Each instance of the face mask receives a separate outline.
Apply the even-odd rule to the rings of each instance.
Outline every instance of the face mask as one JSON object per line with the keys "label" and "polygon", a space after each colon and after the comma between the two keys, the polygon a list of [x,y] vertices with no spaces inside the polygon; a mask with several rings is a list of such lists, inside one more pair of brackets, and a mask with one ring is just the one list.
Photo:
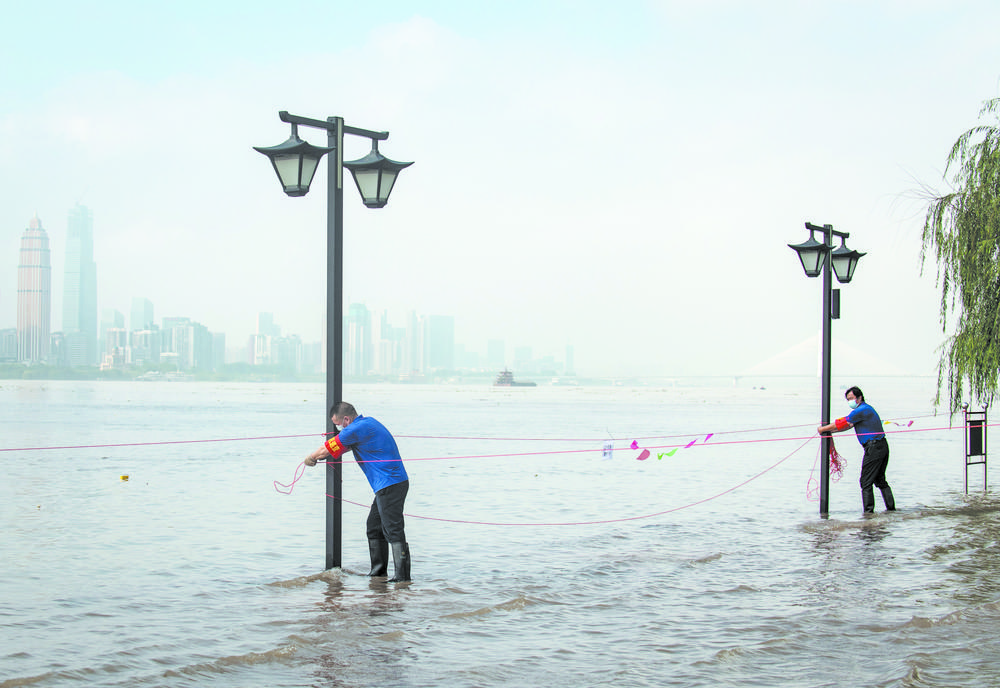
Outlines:
{"label": "face mask", "polygon": [[857,408],[858,404],[857,400],[853,399],[847,402],[849,407],[853,409]]}

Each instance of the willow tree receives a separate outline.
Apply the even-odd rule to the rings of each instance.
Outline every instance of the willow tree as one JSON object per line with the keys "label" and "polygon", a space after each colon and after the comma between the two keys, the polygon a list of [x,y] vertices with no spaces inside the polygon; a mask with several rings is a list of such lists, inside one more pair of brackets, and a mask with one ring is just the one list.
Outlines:
{"label": "willow tree", "polygon": [[937,403],[941,402],[942,390],[947,384],[949,407],[952,413],[960,409],[966,390],[981,403],[990,403],[997,397],[1000,378],[1000,97],[986,102],[980,112],[980,120],[989,117],[994,122],[981,124],[962,134],[954,144],[948,157],[944,175],[953,189],[951,193],[932,197],[927,210],[922,236],[921,262],[925,266],[931,250],[936,258],[938,283],[941,288],[940,315],[942,330],[947,336],[949,322],[954,330],[942,343],[938,371]]}

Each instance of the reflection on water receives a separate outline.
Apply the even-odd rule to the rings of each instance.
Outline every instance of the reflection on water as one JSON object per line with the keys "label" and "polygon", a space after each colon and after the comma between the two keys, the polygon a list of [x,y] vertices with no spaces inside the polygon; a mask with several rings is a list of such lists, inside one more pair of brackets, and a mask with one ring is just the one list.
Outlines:
{"label": "reflection on water", "polygon": [[856,535],[862,542],[869,544],[874,544],[879,542],[889,534],[889,525],[887,520],[875,520],[875,518],[869,518],[865,524],[857,530]]}

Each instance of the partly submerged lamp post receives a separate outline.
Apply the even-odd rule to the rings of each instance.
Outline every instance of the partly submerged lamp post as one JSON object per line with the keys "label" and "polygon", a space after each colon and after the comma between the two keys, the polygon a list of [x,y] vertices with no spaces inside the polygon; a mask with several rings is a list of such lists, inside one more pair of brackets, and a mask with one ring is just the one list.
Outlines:
{"label": "partly submerged lamp post", "polygon": [[[328,153],[327,228],[326,404],[324,410],[328,437],[336,431],[327,412],[335,402],[342,401],[343,287],[343,168],[351,170],[365,205],[370,208],[384,207],[400,170],[413,162],[400,163],[384,157],[378,151],[378,141],[388,139],[388,132],[377,132],[345,125],[342,117],[329,117],[325,120],[310,119],[281,111],[278,118],[291,125],[291,136],[284,143],[270,147],[253,147],[270,159],[286,194],[294,197],[306,195],[321,158]],[[342,463],[328,462],[326,472],[326,569],[340,567],[342,544]],[[347,162],[343,161],[343,142],[345,134],[369,138],[372,145],[371,153],[358,160]],[[328,147],[318,147],[301,140],[298,135],[298,125],[326,130],[328,137]]]}
{"label": "partly submerged lamp post", "polygon": [[[831,267],[840,283],[850,283],[859,259],[866,254],[847,249],[845,242],[850,235],[833,229],[832,225],[817,226],[807,222],[804,227],[810,231],[810,238],[803,243],[789,246],[797,252],[807,277],[823,276],[823,292],[821,402],[822,425],[830,424],[831,360],[831,321],[840,317],[840,289],[832,289]],[[826,516],[829,511],[829,473],[831,438],[829,434],[824,434],[821,439],[820,514]],[[833,248],[833,236],[839,237],[841,241],[839,248]],[[823,242],[815,241],[816,232],[822,232]]]}

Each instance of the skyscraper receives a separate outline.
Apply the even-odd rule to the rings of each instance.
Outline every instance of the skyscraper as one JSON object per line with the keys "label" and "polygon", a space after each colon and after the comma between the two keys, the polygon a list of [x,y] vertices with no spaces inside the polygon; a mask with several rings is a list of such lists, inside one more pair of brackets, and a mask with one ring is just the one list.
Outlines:
{"label": "skyscraper", "polygon": [[[373,348],[374,360],[373,367],[376,373],[398,375],[403,369],[405,334],[405,328],[392,326],[389,321],[388,311],[383,311],[373,323]],[[407,367],[406,372],[410,372]]]}
{"label": "skyscraper", "polygon": [[129,327],[131,331],[142,331],[151,329],[154,324],[154,308],[152,303],[148,298],[142,297],[132,297]]}
{"label": "skyscraper", "polygon": [[[124,314],[113,308],[102,309],[99,330],[100,353],[103,361],[103,356],[112,352],[108,350],[108,345],[107,332],[110,330],[124,330],[125,326],[125,321]],[[112,348],[118,346],[117,336],[116,334],[111,343]]]}
{"label": "skyscraper", "polygon": [[[98,333],[96,267],[93,254],[93,218],[90,210],[79,203],[69,212],[67,228],[62,327],[67,343],[67,363],[72,366],[96,364],[98,357]],[[105,348],[102,341],[99,349]]]}
{"label": "skyscraper", "polygon": [[406,374],[415,373],[423,373],[425,369],[425,339],[424,335],[425,327],[425,319],[414,311],[410,311],[407,322],[403,358],[406,369],[402,372]]}
{"label": "skyscraper", "polygon": [[267,312],[259,312],[257,316],[256,333],[250,336],[248,343],[248,360],[253,365],[272,365],[281,362],[277,344],[281,334],[281,328],[274,323],[273,313]]}
{"label": "skyscraper", "polygon": [[437,370],[441,371],[455,369],[455,331],[454,316],[430,315],[426,320],[426,325],[424,330],[425,340],[426,370]]}
{"label": "skyscraper", "polygon": [[51,322],[51,267],[48,237],[37,215],[30,222],[21,239],[18,280],[17,321],[18,355],[19,362],[38,363],[44,362],[48,359]]}
{"label": "skyscraper", "polygon": [[273,313],[265,312],[259,312],[257,318],[257,334],[272,337],[281,337],[281,328],[275,324]]}
{"label": "skyscraper", "polygon": [[564,374],[569,375],[575,375],[575,356],[574,347],[571,345],[566,345],[566,358]]}
{"label": "skyscraper", "polygon": [[163,317],[162,322],[162,335],[160,357],[161,362],[173,361],[181,372],[191,369],[210,370],[214,360],[212,348],[213,337],[206,327],[185,317]]}
{"label": "skyscraper", "polygon": [[344,359],[343,372],[347,375],[366,375],[372,369],[373,357],[371,315],[365,304],[355,303],[349,305],[344,325]]}

